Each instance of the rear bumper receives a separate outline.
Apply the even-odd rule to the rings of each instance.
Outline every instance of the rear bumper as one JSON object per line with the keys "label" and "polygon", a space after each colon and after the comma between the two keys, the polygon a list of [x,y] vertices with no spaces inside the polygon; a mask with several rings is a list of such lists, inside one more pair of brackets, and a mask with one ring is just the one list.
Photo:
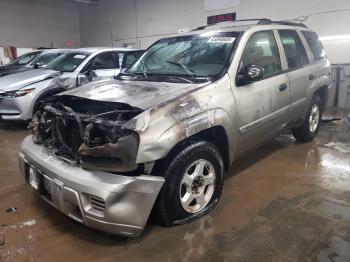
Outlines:
{"label": "rear bumper", "polygon": [[32,166],[39,170],[43,178],[43,185],[44,189],[40,193],[41,197],[68,216],[79,222],[91,227],[105,232],[132,237],[137,237],[143,231],[152,208],[159,192],[164,182],[164,178],[160,177],[143,175],[137,176],[124,176],[103,172],[85,170],[81,168],[70,164],[51,154],[47,149],[32,142],[31,136],[27,136],[22,143],[19,158],[19,163],[22,174],[27,177],[27,169]]}

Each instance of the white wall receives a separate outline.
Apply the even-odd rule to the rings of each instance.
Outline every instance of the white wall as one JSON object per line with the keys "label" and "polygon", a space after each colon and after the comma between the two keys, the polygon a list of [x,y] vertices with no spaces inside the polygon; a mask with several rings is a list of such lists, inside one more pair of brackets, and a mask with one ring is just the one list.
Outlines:
{"label": "white wall", "polygon": [[[209,0],[101,0],[101,4],[97,6],[81,6],[79,12],[81,39],[82,46],[119,46],[125,43],[132,43],[141,48],[145,48],[164,35],[177,33],[178,29],[185,28],[192,28],[206,24],[206,19],[208,15],[224,13],[233,11],[237,13],[237,19],[266,17],[276,20],[295,18],[317,12],[330,10],[350,8],[350,0],[338,0],[334,1],[324,0],[241,0],[239,6],[213,11],[205,11],[204,2]],[[313,29],[321,36],[350,35],[350,11],[341,13],[325,14],[310,17],[306,23],[309,27]],[[329,56],[333,63],[339,63],[350,62],[350,40],[335,41],[331,40],[324,43]],[[223,1],[227,5],[228,0],[210,0],[218,4]],[[236,0],[231,2],[235,5],[240,1]]]}
{"label": "white wall", "polygon": [[7,46],[11,45],[17,47],[39,47],[43,46],[48,47],[66,47],[66,40],[72,40],[74,48],[80,46],[79,20],[78,5],[59,0],[0,0],[0,46]]}

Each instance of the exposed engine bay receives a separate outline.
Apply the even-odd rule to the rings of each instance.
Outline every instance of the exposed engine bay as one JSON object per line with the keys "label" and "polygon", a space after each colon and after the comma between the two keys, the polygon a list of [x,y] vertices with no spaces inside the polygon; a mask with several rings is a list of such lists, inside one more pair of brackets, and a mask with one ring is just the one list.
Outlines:
{"label": "exposed engine bay", "polygon": [[83,168],[111,172],[128,172],[135,171],[138,167],[136,160],[139,142],[139,137],[137,132],[123,127],[127,122],[144,111],[123,103],[97,101],[89,99],[66,95],[52,97],[45,101],[40,108],[35,114],[31,123],[33,138],[35,143],[44,145],[56,155],[69,162],[74,164],[79,165]]}

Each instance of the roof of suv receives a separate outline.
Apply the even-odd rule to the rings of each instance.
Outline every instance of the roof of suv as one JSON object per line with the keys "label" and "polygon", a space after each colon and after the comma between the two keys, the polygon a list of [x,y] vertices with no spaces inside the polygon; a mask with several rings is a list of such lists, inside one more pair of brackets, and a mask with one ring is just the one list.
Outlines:
{"label": "roof of suv", "polygon": [[206,32],[214,31],[215,30],[220,31],[224,31],[228,30],[233,31],[245,31],[249,29],[254,27],[267,26],[278,28],[282,27],[295,29],[296,28],[302,28],[308,30],[306,25],[305,25],[301,23],[288,21],[274,21],[269,19],[263,18],[261,19],[248,19],[238,20],[230,22],[224,22],[211,25],[203,26],[197,28],[187,33]]}

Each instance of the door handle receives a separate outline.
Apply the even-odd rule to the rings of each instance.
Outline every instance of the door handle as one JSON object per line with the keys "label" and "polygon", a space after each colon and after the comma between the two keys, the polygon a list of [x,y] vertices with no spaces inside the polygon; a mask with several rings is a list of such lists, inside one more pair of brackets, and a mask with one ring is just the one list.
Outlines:
{"label": "door handle", "polygon": [[312,80],[316,78],[316,74],[314,73],[313,73],[309,75],[309,80]]}
{"label": "door handle", "polygon": [[288,87],[286,83],[284,83],[280,85],[279,88],[279,89],[281,92],[287,89],[287,87]]}

